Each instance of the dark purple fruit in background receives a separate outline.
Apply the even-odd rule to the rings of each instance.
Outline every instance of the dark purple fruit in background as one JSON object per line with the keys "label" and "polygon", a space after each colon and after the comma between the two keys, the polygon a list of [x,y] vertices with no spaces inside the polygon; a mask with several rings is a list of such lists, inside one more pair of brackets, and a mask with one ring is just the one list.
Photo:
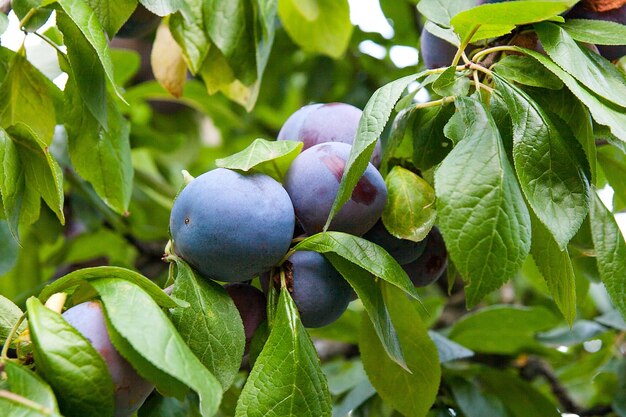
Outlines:
{"label": "dark purple fruit in background", "polygon": [[[343,103],[330,103],[326,104],[311,104],[303,107],[289,117],[279,132],[277,140],[291,140],[303,142],[303,151],[317,144],[329,142],[339,142],[352,145],[355,139],[362,111],[356,107]],[[374,166],[379,167],[381,154],[380,142],[378,140],[370,161]]]}
{"label": "dark purple fruit in background", "polygon": [[233,301],[240,314],[244,328],[246,342],[244,354],[248,352],[250,343],[254,334],[262,322],[267,318],[266,309],[266,298],[262,291],[248,284],[240,283],[226,284],[224,287]]}
{"label": "dark purple fruit in background", "polygon": [[[312,235],[322,231],[331,208],[337,194],[351,146],[343,143],[335,142],[330,142],[313,146],[296,157],[286,174],[284,182],[287,191],[292,201],[296,216],[307,234]],[[381,175],[372,164],[368,164],[366,171],[357,184],[350,199],[341,209],[334,218],[330,226],[330,230],[340,231],[359,236],[368,231],[381,216],[387,197],[387,190],[383,179]]]}
{"label": "dark purple fruit in background", "polygon": [[116,36],[124,38],[141,38],[146,36],[155,30],[161,21],[161,17],[154,14],[140,4],[138,4],[135,10],[117,33]]}
{"label": "dark purple fruit in background", "polygon": [[117,351],[111,342],[106,327],[101,304],[95,300],[74,306],[62,314],[66,321],[71,325],[88,340],[104,359],[112,378],[115,388],[115,417],[129,417],[142,405],[154,388],[152,384],[141,377],[133,368]]}
{"label": "dark purple fruit in background", "polygon": [[288,250],[293,236],[295,220],[293,206],[285,189],[275,180],[264,174],[245,175],[226,169],[218,168],[197,177],[183,189],[175,201],[171,212],[170,227],[176,253],[206,277],[222,281],[246,281],[267,270],[281,260]]}
{"label": "dark purple fruit in background", "polygon": [[433,227],[427,236],[425,248],[421,256],[414,261],[403,266],[409,277],[416,287],[423,287],[431,284],[441,277],[447,267],[448,261],[448,256],[444,241],[442,236],[437,228]]}
{"label": "dark purple fruit in background", "polygon": [[458,48],[452,44],[432,34],[425,29],[422,29],[420,39],[420,48],[422,61],[427,69],[432,69],[450,66],[456,53]]}
{"label": "dark purple fruit in background", "polygon": [[[569,19],[584,19],[610,21],[625,25],[626,25],[626,4],[618,8],[604,11],[596,11],[586,7],[587,5],[583,2],[577,4],[565,17]],[[602,56],[609,60],[619,59],[626,54],[626,45],[597,45],[598,50]],[[626,43],[626,38],[623,42]]]}
{"label": "dark purple fruit in background", "polygon": [[362,237],[380,246],[384,249],[401,265],[409,263],[417,259],[423,252],[426,245],[426,239],[419,242],[415,242],[410,240],[395,238],[386,228],[381,219]]}
{"label": "dark purple fruit in background", "polygon": [[[288,257],[291,271],[291,283],[287,276],[287,286],[296,305],[302,322],[305,327],[314,328],[325,326],[337,320],[346,309],[351,299],[352,294],[352,288],[347,282],[320,253],[309,251],[299,251]],[[268,289],[269,273],[262,276],[263,287]],[[280,282],[277,276],[274,282]]]}

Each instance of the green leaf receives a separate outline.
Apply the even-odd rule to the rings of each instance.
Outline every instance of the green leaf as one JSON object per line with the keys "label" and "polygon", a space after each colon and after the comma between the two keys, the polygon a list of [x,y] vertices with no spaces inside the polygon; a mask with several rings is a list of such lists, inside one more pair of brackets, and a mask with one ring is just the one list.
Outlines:
{"label": "green leaf", "polygon": [[116,85],[124,86],[130,82],[140,69],[141,57],[137,51],[119,48],[114,48],[110,50],[115,72],[114,71]]}
{"label": "green leaf", "polygon": [[364,403],[370,398],[376,394],[376,390],[366,378],[359,383],[337,402],[333,406],[333,417],[342,417],[349,416],[351,411],[355,409]]}
{"label": "green leaf", "polygon": [[131,15],[137,6],[137,0],[85,0],[86,2],[95,13],[102,27],[105,31],[111,40]]}
{"label": "green leaf", "polygon": [[568,19],[559,26],[566,31],[574,40],[589,43],[603,45],[623,45],[626,38],[626,25],[617,23],[612,21],[581,19]]}
{"label": "green leaf", "polygon": [[[69,56],[70,45],[74,45],[76,56],[73,62],[70,54],[70,59],[73,69],[78,60],[87,60],[87,62],[92,62],[88,58],[95,53],[101,65],[94,64],[93,70],[97,70],[102,69],[117,96],[124,102],[126,102],[114,82],[113,69],[113,65],[108,44],[101,25],[98,21],[93,10],[82,0],[58,0],[58,3],[70,19],[75,23],[75,27],[65,24],[64,28],[68,29],[70,33],[63,32]],[[159,3],[163,4],[167,3],[167,0],[158,0]],[[57,13],[57,21],[63,13]],[[82,36],[75,31],[77,27],[82,34]],[[86,47],[85,40],[87,41],[90,47]],[[70,37],[75,38],[68,43]],[[92,79],[88,75],[86,79]]]}
{"label": "green leaf", "polygon": [[27,300],[28,319],[35,361],[37,365],[37,370],[51,386],[55,392],[61,409],[64,415],[69,416],[104,415],[112,415],[114,408],[114,386],[105,361],[88,340],[75,329],[59,314],[45,307],[37,298],[32,297]]}
{"label": "green leaf", "polygon": [[536,344],[535,333],[552,328],[559,320],[548,310],[542,307],[518,307],[502,305],[494,305],[466,315],[453,325],[448,337],[452,340],[468,348],[477,352],[503,354],[513,354],[522,349],[530,347]]}
{"label": "green leaf", "polygon": [[289,0],[278,0],[278,14],[288,34],[303,50],[327,55],[336,59],[341,57],[347,49],[353,28],[350,18],[349,5],[347,0],[309,0],[305,1]]}
{"label": "green leaf", "polygon": [[[0,294],[0,344],[4,344],[14,326],[23,314],[20,308],[7,298]],[[26,325],[23,321],[18,330],[20,332],[25,329]]]}
{"label": "green leaf", "polygon": [[56,121],[56,114],[53,99],[55,86],[50,87],[49,81],[24,57],[19,54],[14,54],[9,64],[8,71],[4,80],[0,86],[0,125],[5,128],[21,123],[28,125],[38,138],[47,145],[51,143]]}
{"label": "green leaf", "polygon": [[582,343],[595,337],[598,335],[607,331],[606,327],[594,321],[582,320],[578,320],[572,324],[574,325],[559,327],[537,335],[537,339],[541,342],[555,347],[562,346],[570,346]]}
{"label": "green leaf", "polygon": [[380,290],[380,286],[375,279],[369,272],[349,261],[333,253],[326,253],[325,256],[333,266],[346,280],[353,288],[361,301],[372,323],[375,332],[379,339],[383,349],[390,359],[404,369],[408,370],[400,345],[397,332],[392,322],[386,305]]}
{"label": "green leaf", "polygon": [[9,21],[7,15],[1,12],[0,13],[0,35],[4,33],[8,27],[9,25]]}
{"label": "green leaf", "polygon": [[454,1],[436,0],[421,0],[417,6],[418,11],[429,20],[441,26],[450,27],[450,22],[452,17],[465,10],[471,9],[476,6],[477,2],[476,0],[458,0]]}
{"label": "green leaf", "polygon": [[359,124],[356,135],[344,172],[338,192],[328,217],[324,230],[328,228],[333,218],[345,203],[349,200],[356,185],[368,166],[370,158],[375,148],[375,144],[383,130],[399,97],[408,85],[420,75],[410,75],[389,83],[375,91],[364,108]]}
{"label": "green leaf", "polygon": [[[3,256],[0,260],[0,276],[4,275],[14,267],[17,261],[19,250],[19,246],[16,240],[12,237],[10,228],[8,224],[5,220],[0,220],[0,252]],[[1,157],[2,153],[2,144],[0,141],[0,162],[2,159]],[[0,177],[3,173],[3,169],[0,167]],[[3,187],[0,187],[0,192],[3,192]]]}
{"label": "green leaf", "polygon": [[256,75],[256,63],[254,31],[254,14],[249,1],[245,0],[209,0],[204,2],[202,12],[205,30],[215,46],[219,49],[226,58],[236,77],[246,85],[254,82]]}
{"label": "green leaf", "polygon": [[526,417],[531,416],[554,417],[560,417],[561,414],[555,405],[541,392],[528,382],[524,381],[514,374],[509,371],[498,370],[491,368],[484,368],[478,377],[479,381],[485,390],[495,395],[505,406],[511,417]]}
{"label": "green leaf", "polygon": [[538,269],[546,281],[549,291],[558,307],[570,326],[572,325],[576,315],[576,300],[575,279],[574,272],[567,248],[561,250],[551,234],[532,213],[531,215],[532,231],[532,236],[531,253]]}
{"label": "green leaf", "polygon": [[263,350],[257,359],[239,398],[235,416],[240,417],[274,416],[287,417],[331,417],[331,400],[326,380],[314,347],[304,327],[300,321],[296,307],[288,291],[282,289],[278,301],[276,315],[272,323],[271,332]]}
{"label": "green leaf", "polygon": [[578,144],[571,132],[563,131],[551,120],[546,112],[523,91],[495,75],[496,84],[509,108],[513,122],[513,133],[514,137],[513,154],[517,175],[526,198],[538,218],[548,229],[555,239],[560,249],[564,249],[569,241],[578,231],[588,212],[589,185],[582,165],[573,150]]}
{"label": "green leaf", "polygon": [[161,17],[169,15],[181,10],[185,15],[189,15],[193,13],[187,5],[187,0],[139,0],[140,3],[147,9],[153,13]]}
{"label": "green leaf", "polygon": [[623,318],[626,318],[626,243],[613,215],[604,205],[595,192],[593,192],[590,210],[591,230],[592,237],[596,252],[596,258],[601,278],[612,302],[615,307],[621,314]]}
{"label": "green leaf", "polygon": [[145,293],[149,294],[158,305],[165,308],[186,307],[188,303],[178,301],[171,298],[159,287],[152,281],[138,273],[127,269],[111,266],[100,266],[102,267],[83,268],[72,272],[58,279],[44,288],[39,295],[39,299],[44,302],[53,294],[59,292],[65,292],[81,284],[85,281],[91,281],[106,278],[125,280],[141,288]]}
{"label": "green leaf", "polygon": [[271,141],[259,138],[254,140],[247,148],[239,152],[224,158],[218,159],[215,162],[217,167],[240,170],[246,172],[252,169],[269,175],[278,181],[282,180],[291,163],[300,152],[303,146],[303,142],[293,141]]}
{"label": "green leaf", "polygon": [[385,250],[373,243],[361,238],[345,233],[332,231],[320,233],[306,238],[295,246],[292,250],[313,251],[324,254],[333,253],[351,262],[379,278],[399,288],[414,298],[419,299],[417,291],[402,268]]}
{"label": "green leaf", "polygon": [[593,92],[578,83],[573,77],[563,70],[551,60],[542,54],[526,49],[520,48],[520,51],[526,53],[534,58],[560,78],[576,97],[587,106],[593,117],[596,121],[602,125],[608,126],[613,134],[619,139],[626,142],[626,113],[620,107],[604,101],[596,96]]}
{"label": "green leaf", "polygon": [[530,91],[532,97],[544,110],[548,109],[562,119],[569,127],[584,150],[589,165],[591,178],[594,180],[597,178],[596,169],[597,164],[595,139],[593,131],[593,126],[591,116],[585,106],[567,89],[564,88],[558,91],[554,91],[547,93],[543,90]]}
{"label": "green leaf", "polygon": [[[89,282],[99,294],[103,303],[107,319],[107,327],[112,327],[125,342],[155,368],[194,390],[200,398],[200,411],[203,417],[213,416],[217,411],[221,398],[222,388],[218,380],[204,367],[182,339],[167,316],[144,290],[131,282],[114,278],[103,278]],[[128,349],[121,349],[122,355]],[[158,385],[159,381],[150,381]],[[147,321],[150,325],[146,326]]]}
{"label": "green leaf", "polygon": [[478,383],[472,380],[459,378],[447,378],[450,385],[454,399],[465,416],[470,417],[482,417],[486,416],[495,417],[509,417],[502,403],[494,394],[487,391]]}
{"label": "green leaf", "polygon": [[397,238],[410,240],[416,242],[422,241],[428,234],[436,219],[435,202],[435,193],[431,186],[423,179],[409,170],[396,166],[389,173],[385,179],[388,192],[388,199],[382,215],[383,222],[388,231]]}
{"label": "green leaf", "polygon": [[527,56],[507,55],[495,64],[494,69],[499,75],[508,80],[529,86],[558,90],[564,86],[561,80],[532,58]]}
{"label": "green leaf", "polygon": [[596,53],[585,51],[569,36],[565,30],[554,24],[548,23],[535,24],[535,28],[543,47],[550,57],[562,68],[597,95],[621,106],[626,106],[626,77],[607,61],[603,59],[593,59],[594,56],[600,58]]}
{"label": "green leaf", "polygon": [[508,161],[493,119],[482,104],[474,99],[458,97],[455,102],[465,129],[464,137],[444,160],[435,174],[435,187],[437,199],[438,223],[451,257],[460,274],[469,281],[466,291],[467,303],[469,307],[476,305],[484,295],[498,288],[518,271],[530,250],[530,218],[520,190]]}
{"label": "green leaf", "polygon": [[[516,1],[490,4],[486,4],[458,13],[450,20],[455,31],[460,35],[461,39],[467,39],[472,33],[471,40],[476,41],[491,38],[495,38],[509,33],[517,26],[552,19],[570,8],[577,0],[553,1]],[[472,34],[476,28],[478,29]]]}
{"label": "green leaf", "polygon": [[442,96],[464,96],[468,94],[471,82],[466,73],[456,71],[455,67],[449,67],[433,82],[432,87],[436,93]]}
{"label": "green leaf", "polygon": [[120,112],[112,98],[105,95],[104,99],[107,106],[107,124],[103,125],[88,112],[80,97],[81,86],[76,85],[78,74],[74,73],[74,80],[69,80],[65,90],[67,99],[73,111],[67,114],[65,124],[68,136],[68,148],[70,157],[75,170],[81,177],[90,182],[96,192],[106,204],[118,213],[123,215],[127,213],[132,193],[134,172],[132,166],[129,134],[130,130],[130,124]]}
{"label": "green leaf", "polygon": [[224,391],[232,384],[239,370],[244,352],[245,338],[243,325],[237,309],[226,291],[221,286],[210,280],[199,278],[188,265],[181,260],[177,260],[177,274],[172,296],[189,302],[190,306],[186,308],[175,308],[170,311],[172,322],[185,342],[203,364],[220,382]]}
{"label": "green leaf", "polygon": [[359,346],[364,367],[370,381],[382,398],[394,408],[407,417],[420,417],[425,416],[435,400],[439,386],[441,374],[437,349],[431,340],[417,310],[415,303],[390,286],[384,284],[383,292],[393,323],[397,327],[402,349],[407,361],[408,371],[390,360],[384,353],[372,326],[368,320],[364,318],[362,322],[361,335]]}
{"label": "green leaf", "polygon": [[428,333],[437,348],[440,363],[443,363],[455,360],[468,358],[473,356],[474,352],[438,333],[438,332],[429,330]]}
{"label": "green leaf", "polygon": [[[8,388],[11,392],[27,399],[46,409],[50,415],[60,415],[56,399],[52,390],[48,384],[35,373],[16,363],[11,361],[3,362],[4,368],[7,378]],[[6,416],[16,416],[21,414],[13,414],[13,410],[9,409],[5,410]]]}
{"label": "green leaf", "polygon": [[[51,154],[46,143],[41,140],[27,125],[20,122],[6,130],[7,132],[16,145],[16,149],[24,172],[24,181],[26,188],[32,187],[43,199],[56,215],[59,220],[63,224],[65,220],[63,210],[64,197],[63,184],[63,174],[61,168]],[[28,203],[28,207],[32,207],[32,203]]]}
{"label": "green leaf", "polygon": [[413,142],[413,153],[412,158],[414,165],[422,170],[427,170],[440,163],[448,154],[452,148],[452,142],[444,134],[444,127],[454,113],[454,106],[450,105],[417,110],[412,128]]}
{"label": "green leaf", "polygon": [[180,12],[171,16],[169,20],[169,28],[174,38],[181,47],[188,66],[191,72],[195,74],[199,72],[211,46],[210,40],[204,26],[203,15],[203,2],[199,0],[190,0],[188,3],[191,13],[184,15]]}

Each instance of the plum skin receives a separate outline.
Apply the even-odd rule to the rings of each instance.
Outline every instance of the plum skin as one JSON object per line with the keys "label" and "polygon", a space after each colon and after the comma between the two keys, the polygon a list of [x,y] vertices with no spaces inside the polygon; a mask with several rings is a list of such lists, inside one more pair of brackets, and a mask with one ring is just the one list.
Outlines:
{"label": "plum skin", "polygon": [[129,417],[139,408],[154,389],[154,385],[140,376],[126,359],[121,356],[112,344],[107,331],[101,304],[96,301],[89,301],[77,305],[69,309],[62,314],[65,320],[87,339],[100,354],[106,363],[115,387],[115,417]]}
{"label": "plum skin", "polygon": [[442,235],[436,227],[433,227],[427,237],[426,245],[421,256],[412,262],[402,266],[413,283],[417,287],[423,287],[431,284],[439,279],[443,274],[447,267],[448,261],[448,255]]}
{"label": "plum skin", "polygon": [[[303,151],[319,143],[333,142],[339,142],[351,145],[354,143],[362,113],[357,107],[344,103],[333,102],[324,104],[317,103],[304,106],[292,114],[284,124],[278,134],[277,140],[293,140],[303,142]],[[377,141],[370,162],[376,167],[380,166],[381,156],[381,148],[380,141]]]}
{"label": "plum skin", "polygon": [[[292,201],[296,216],[305,232],[309,235],[321,232],[337,194],[351,146],[343,143],[329,142],[316,145],[303,152],[295,158],[285,176],[285,188]],[[359,236],[371,229],[381,215],[387,199],[387,191],[383,178],[373,165],[369,163],[363,175],[359,180],[350,198],[333,219],[330,225],[330,230],[340,231]]]}
{"label": "plum skin", "polygon": [[222,281],[232,282],[248,280],[270,268],[281,260],[288,250],[293,236],[295,221],[294,209],[286,190],[276,181],[263,173],[246,175],[222,168],[218,168],[197,177],[184,188],[174,202],[170,218],[170,229],[176,253],[206,277]]}
{"label": "plum skin", "polygon": [[425,29],[422,29],[420,37],[420,48],[422,61],[427,69],[432,69],[450,66],[456,53],[458,48],[452,44],[432,34]]}
{"label": "plum skin", "polygon": [[[311,251],[296,251],[288,259],[287,285],[290,289],[291,295],[298,310],[302,324],[308,328],[323,327],[337,320],[347,308],[352,296],[352,288],[332,265],[321,254]],[[269,280],[269,273],[262,276],[262,285],[267,292]],[[274,282],[279,281],[274,277]]]}
{"label": "plum skin", "polygon": [[385,227],[381,219],[366,233],[362,237],[376,244],[384,249],[401,265],[407,264],[417,259],[424,251],[427,239],[417,242],[405,239],[399,239],[392,235]]}
{"label": "plum skin", "polygon": [[263,292],[249,284],[241,283],[233,283],[223,286],[233,301],[239,313],[243,323],[245,336],[245,349],[244,354],[248,352],[251,341],[256,331],[260,325],[267,317],[266,307],[267,305],[266,298]]}

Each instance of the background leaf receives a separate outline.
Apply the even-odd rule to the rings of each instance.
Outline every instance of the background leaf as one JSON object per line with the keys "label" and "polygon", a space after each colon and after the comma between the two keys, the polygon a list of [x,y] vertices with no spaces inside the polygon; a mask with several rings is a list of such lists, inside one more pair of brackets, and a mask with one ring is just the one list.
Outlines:
{"label": "background leaf", "polygon": [[[48,384],[35,373],[20,365],[11,361],[7,361],[3,363],[7,378],[8,388],[12,393],[19,395],[43,407],[52,415],[60,415],[56,399],[52,390]],[[15,416],[20,415],[17,411],[10,408],[4,410],[8,416]]]}
{"label": "background leaf", "polygon": [[236,416],[254,417],[271,415],[289,417],[329,417],[331,413],[330,395],[325,377],[321,370],[315,349],[299,318],[296,307],[287,291],[281,290],[275,315],[269,337],[250,374],[237,403]]}
{"label": "background leaf", "polygon": [[626,25],[611,21],[584,19],[567,19],[567,21],[558,25],[563,29],[576,41],[584,42],[602,45],[623,45],[626,37]]}

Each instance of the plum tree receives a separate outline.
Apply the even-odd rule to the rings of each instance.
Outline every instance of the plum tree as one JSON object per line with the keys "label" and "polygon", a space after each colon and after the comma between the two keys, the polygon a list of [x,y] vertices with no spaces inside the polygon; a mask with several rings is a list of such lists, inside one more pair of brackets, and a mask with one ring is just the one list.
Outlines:
{"label": "plum tree", "polygon": [[[297,251],[286,260],[286,272],[287,286],[297,307],[302,322],[305,327],[315,328],[325,326],[337,320],[346,309],[350,301],[352,293],[352,288],[328,261],[320,253],[309,251]],[[280,283],[279,277],[275,276],[270,280],[269,274],[265,274],[262,278],[263,285],[266,290],[269,282]]]}
{"label": "plum tree", "polygon": [[420,41],[421,58],[426,68],[431,69],[449,66],[453,60],[458,48],[452,44],[432,34],[424,28],[421,32]]}
{"label": "plum tree", "polygon": [[151,12],[139,3],[136,8],[129,18],[119,30],[116,35],[116,36],[124,38],[141,38],[146,36],[157,28],[161,19],[161,18]]}
{"label": "plum tree", "polygon": [[232,299],[239,312],[243,323],[246,341],[245,350],[247,354],[253,336],[259,326],[267,318],[266,307],[267,303],[266,298],[262,291],[248,284],[242,283],[232,283],[224,286],[229,295]]}
{"label": "plum tree", "polygon": [[275,180],[264,174],[243,174],[227,169],[219,168],[201,175],[189,183],[181,192],[175,201],[170,215],[170,229],[176,253],[193,266],[204,276],[221,281],[246,281],[267,270],[281,260],[288,250],[293,235],[295,221],[293,205],[285,189]]}
{"label": "plum tree", "polygon": [[448,255],[442,235],[436,227],[433,227],[426,238],[426,244],[422,255],[414,261],[402,266],[415,286],[420,287],[426,286],[431,284],[441,277],[447,267],[448,261]]}
{"label": "plum tree", "polygon": [[[310,235],[321,232],[337,194],[347,159],[351,149],[350,145],[338,142],[329,142],[316,145],[306,150],[296,157],[287,172],[285,178],[285,188],[292,200],[296,216],[306,233]],[[382,176],[372,164],[368,164],[367,169],[357,184],[350,199],[341,209],[334,218],[330,226],[331,230],[340,231],[360,236],[369,230],[381,216],[387,197],[387,190]]]}
{"label": "plum tree", "polygon": [[115,387],[115,417],[130,417],[142,405],[148,396],[154,390],[154,385],[141,377],[130,364],[117,352],[110,339],[106,327],[101,304],[97,301],[90,301],[73,306],[62,314],[66,321],[85,337],[101,355],[106,363]]}
{"label": "plum tree", "polygon": [[415,242],[410,240],[397,238],[390,233],[384,225],[381,219],[366,233],[362,236],[366,239],[382,247],[401,265],[409,263],[415,260],[423,253],[426,243],[426,239],[419,242]]}
{"label": "plum tree", "polygon": [[[356,107],[345,103],[333,103],[321,104],[317,103],[302,107],[288,118],[279,132],[277,140],[294,140],[304,142],[303,151],[317,144],[329,142],[340,142],[348,144],[353,144],[357,131],[362,111]],[[381,151],[380,141],[377,141],[374,151],[370,159],[371,163],[376,167],[380,166]]]}
{"label": "plum tree", "polygon": [[[589,3],[585,2],[580,2],[573,7],[572,10],[567,13],[566,17],[573,19],[584,19],[610,21],[625,25],[626,25],[626,4],[614,9],[599,11],[592,9]],[[626,45],[597,45],[598,50],[601,55],[607,59],[612,60],[618,59],[626,55]]]}

